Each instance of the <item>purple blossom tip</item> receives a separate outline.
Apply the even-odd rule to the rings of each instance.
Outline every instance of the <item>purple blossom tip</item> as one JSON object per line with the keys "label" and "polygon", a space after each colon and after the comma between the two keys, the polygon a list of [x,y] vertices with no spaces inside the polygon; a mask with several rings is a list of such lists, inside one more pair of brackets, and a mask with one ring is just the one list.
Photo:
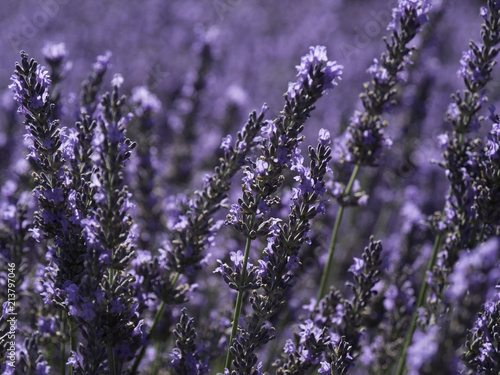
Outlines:
{"label": "purple blossom tip", "polygon": [[363,259],[358,258],[354,257],[354,264],[349,268],[349,272],[351,272],[356,276],[361,274],[365,263]]}
{"label": "purple blossom tip", "polygon": [[231,135],[228,135],[222,139],[221,143],[220,148],[224,150],[224,152],[229,152],[229,151],[231,147],[232,137]]}
{"label": "purple blossom tip", "polygon": [[110,51],[106,51],[103,55],[98,56],[95,63],[93,65],[93,70],[98,74],[103,74],[110,66],[110,60],[112,55]]}
{"label": "purple blossom tip", "polygon": [[288,92],[288,96],[293,99],[300,91],[303,85],[306,81],[310,86],[313,82],[314,77],[311,76],[311,71],[318,67],[323,75],[323,81],[321,89],[321,94],[326,94],[328,90],[332,89],[337,85],[337,81],[340,80],[343,72],[343,66],[334,61],[328,61],[326,47],[317,45],[319,46],[311,46],[309,49],[309,53],[301,58],[301,64],[296,66],[298,79],[293,83],[289,83]]}
{"label": "purple blossom tip", "polygon": [[118,73],[116,74],[115,74],[111,82],[112,86],[118,88],[120,88],[122,85],[124,81],[124,79],[122,75]]}
{"label": "purple blossom tip", "polygon": [[371,74],[376,81],[381,84],[385,84],[388,83],[389,77],[389,73],[385,67],[381,66],[377,58],[375,58],[372,65],[367,69],[367,73]]}
{"label": "purple blossom tip", "polygon": [[61,61],[67,57],[67,52],[65,43],[52,43],[48,42],[50,43],[46,43],[42,50],[42,52],[44,56],[47,60],[56,62],[57,61]]}
{"label": "purple blossom tip", "polygon": [[323,361],[322,363],[321,361],[321,366],[318,370],[319,373],[322,374],[330,374],[331,372],[331,365],[327,362]]}
{"label": "purple blossom tip", "polygon": [[327,130],[323,128],[319,130],[319,141],[321,145],[325,146],[330,144],[331,142],[330,136],[330,132]]}

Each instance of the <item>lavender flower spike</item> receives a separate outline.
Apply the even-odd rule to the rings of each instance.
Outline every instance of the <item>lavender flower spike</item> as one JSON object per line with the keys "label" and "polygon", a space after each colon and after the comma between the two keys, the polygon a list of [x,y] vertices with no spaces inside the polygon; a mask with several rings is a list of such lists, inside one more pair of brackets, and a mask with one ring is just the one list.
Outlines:
{"label": "lavender flower spike", "polygon": [[390,39],[384,38],[387,49],[368,71],[372,76],[371,81],[364,83],[364,92],[359,96],[365,111],[361,112],[356,111],[351,119],[346,132],[346,141],[341,162],[354,163],[354,168],[343,192],[337,199],[340,205],[337,214],[329,247],[327,262],[324,268],[317,300],[318,302],[326,293],[328,276],[331,270],[339,229],[341,223],[345,205],[350,201],[350,195],[361,166],[376,166],[384,150],[390,147],[393,142],[383,133],[388,121],[383,120],[382,116],[395,102],[397,84],[402,81],[401,73],[409,62],[409,56],[412,50],[408,45],[419,31],[424,21],[422,15],[429,12],[429,4],[425,1],[412,1],[400,0],[398,8],[393,12],[393,24],[399,26],[393,31]]}
{"label": "lavender flower spike", "polygon": [[[475,249],[462,252],[449,278],[450,284],[445,293],[445,298],[449,307],[449,313],[441,315],[438,321],[439,329],[435,326],[429,327],[426,335],[421,334],[415,335],[412,345],[408,349],[408,367],[411,374],[431,375],[437,373],[458,373],[459,354],[463,351],[459,348],[467,333],[467,329],[471,328],[473,318],[486,299],[498,294],[495,290],[500,276],[500,271],[498,267],[499,251],[499,242],[498,238],[492,238]],[[474,365],[472,353],[468,353],[469,365]],[[424,346],[427,350],[422,353]]]}
{"label": "lavender flower spike", "polygon": [[326,47],[317,45],[316,47],[310,46],[310,52],[301,58],[301,64],[296,66],[298,79],[293,83],[289,83],[288,96],[292,99],[298,94],[303,86],[311,86],[315,84],[314,77],[321,77],[316,84],[319,92],[323,95],[336,86],[341,78],[343,66],[338,64],[336,61],[328,61]]}
{"label": "lavender flower spike", "polygon": [[427,20],[427,15],[430,9],[430,3],[425,0],[400,0],[397,8],[393,9],[393,19],[387,28],[393,32],[389,40],[384,38],[388,50],[379,57],[367,71],[373,79],[365,84],[365,90],[360,96],[365,112],[355,112],[348,127],[348,135],[345,150],[344,161],[354,164],[369,166],[376,165],[384,149],[390,148],[392,141],[383,132],[388,123],[382,120],[381,115],[389,110],[394,104],[396,92],[395,88],[396,84],[404,80],[402,73],[409,60],[412,49],[406,46],[416,35]]}

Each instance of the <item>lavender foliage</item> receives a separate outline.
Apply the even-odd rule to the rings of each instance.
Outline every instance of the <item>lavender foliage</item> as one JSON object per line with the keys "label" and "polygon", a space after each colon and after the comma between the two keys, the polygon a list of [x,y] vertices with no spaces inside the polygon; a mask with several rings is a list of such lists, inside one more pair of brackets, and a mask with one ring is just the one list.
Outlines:
{"label": "lavender foliage", "polygon": [[[3,3],[0,76],[0,361],[0,374],[155,374],[432,374],[436,373],[497,374],[500,370],[499,238],[500,234],[500,124],[497,62],[500,38],[500,0],[462,2],[414,0],[276,2],[215,0],[202,6],[191,0],[124,2],[30,0]],[[336,250],[330,262],[329,242],[333,230]]]}

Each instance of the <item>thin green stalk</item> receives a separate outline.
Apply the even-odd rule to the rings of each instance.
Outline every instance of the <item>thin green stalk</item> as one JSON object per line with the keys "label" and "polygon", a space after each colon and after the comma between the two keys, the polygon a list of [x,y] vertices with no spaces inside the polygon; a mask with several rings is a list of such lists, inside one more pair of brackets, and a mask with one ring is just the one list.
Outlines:
{"label": "thin green stalk", "polygon": [[114,348],[112,347],[108,344],[107,346],[108,354],[108,361],[109,375],[116,375],[116,369],[114,352]]}
{"label": "thin green stalk", "polygon": [[483,223],[480,234],[479,239],[479,243],[482,243],[484,238],[486,228],[487,224],[485,223]]}
{"label": "thin green stalk", "polygon": [[[66,365],[66,340],[64,339],[61,345],[61,356],[62,360],[60,366],[61,366],[60,371],[61,375],[65,375]],[[62,332],[66,332],[68,320],[68,316],[66,311],[65,311],[62,318],[63,322]],[[70,368],[72,368],[71,366],[70,364]]]}
{"label": "thin green stalk", "polygon": [[[152,333],[155,329],[164,311],[166,306],[166,302],[162,301],[156,313],[148,335],[148,339]],[[146,346],[143,346],[132,367],[130,374],[132,375],[136,373],[139,365],[144,355],[146,350]],[[167,292],[167,294],[175,287],[180,277],[180,273],[176,273],[174,278]]]}
{"label": "thin green stalk", "polygon": [[[290,309],[285,309],[284,316],[281,317],[279,325],[276,330],[276,336],[267,352],[268,356],[266,363],[263,369],[268,369],[272,368],[272,364],[276,359],[276,355],[282,334],[286,332],[286,326],[290,313]],[[261,323],[259,320],[259,327]]]}
{"label": "thin green stalk", "polygon": [[160,356],[159,354],[163,352],[165,344],[165,342],[163,341],[156,341],[155,346],[156,354],[157,354],[153,362],[152,367],[151,374],[154,375],[159,373],[161,365]]}
{"label": "thin green stalk", "polygon": [[[233,341],[235,339],[237,331],[239,319],[241,311],[244,291],[240,290],[238,292],[234,313],[232,329],[227,352],[225,364],[225,368],[230,369],[232,358],[232,354],[230,349]],[[247,238],[246,243],[245,250],[242,273],[240,284],[240,287],[245,285],[246,281],[247,273],[247,267],[250,250],[250,247],[252,240],[251,238]],[[255,220],[255,212],[252,217],[251,222],[250,228],[252,228]]]}
{"label": "thin green stalk", "polygon": [[[405,367],[405,363],[407,350],[410,345],[412,341],[413,335],[416,328],[417,321],[418,315],[418,310],[423,304],[428,287],[427,279],[428,278],[424,277],[419,293],[416,306],[411,318],[410,326],[407,332],[405,340],[399,359],[396,375],[403,375]],[[442,236],[441,232],[436,236],[430,260],[429,261],[426,272],[430,270],[431,272],[437,258],[437,254],[440,247]]]}
{"label": "thin green stalk", "polygon": [[109,284],[112,285],[114,281],[114,275],[115,277],[114,271],[115,270],[111,268],[110,270],[109,268]]}
{"label": "thin green stalk", "polygon": [[[115,375],[116,373],[115,357],[114,352],[114,348],[107,344],[108,357],[108,361],[109,375]],[[109,269],[109,285],[112,286],[114,281],[114,275],[115,277],[114,271],[113,269]]]}
{"label": "thin green stalk", "polygon": [[[318,295],[316,305],[318,305],[320,300],[323,298],[326,292],[328,278],[329,278],[332,267],[334,255],[338,237],[338,234],[344,210],[344,205],[340,204],[338,210],[336,218],[333,229],[331,241],[329,247],[329,252],[327,262],[323,271]],[[350,194],[355,180],[359,172],[360,164],[356,164],[353,170],[348,184],[344,193],[346,196]]]}
{"label": "thin green stalk", "polygon": [[[76,335],[75,328],[75,324],[73,324],[72,320],[68,317],[69,328],[70,342],[70,347],[71,351],[76,352],[77,348],[77,342],[75,335]],[[73,375],[73,368],[71,364],[69,366],[69,374],[72,375]]]}

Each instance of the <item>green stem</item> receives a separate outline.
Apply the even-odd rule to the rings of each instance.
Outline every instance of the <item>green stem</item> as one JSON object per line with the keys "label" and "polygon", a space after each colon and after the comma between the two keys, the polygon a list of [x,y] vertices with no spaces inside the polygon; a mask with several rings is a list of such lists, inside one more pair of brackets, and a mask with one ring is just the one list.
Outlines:
{"label": "green stem", "polygon": [[[114,349],[111,345],[107,344],[108,357],[108,361],[109,375],[115,375],[116,373],[116,367],[115,362]],[[114,279],[115,273],[114,275],[114,271],[111,267],[111,269],[109,269],[109,284],[112,289],[113,286]]]}
{"label": "green stem", "polygon": [[[407,350],[411,343],[416,327],[418,315],[418,310],[423,304],[428,287],[427,279],[428,278],[424,277],[419,293],[416,306],[411,318],[410,326],[407,332],[405,340],[399,359],[396,375],[403,375],[405,367],[405,363]],[[429,261],[426,272],[430,270],[431,272],[437,258],[437,254],[440,247],[442,236],[441,232],[436,236],[430,260]]]}
{"label": "green stem", "polygon": [[[64,339],[61,345],[61,358],[62,358],[60,371],[61,375],[65,375],[66,365],[66,359],[67,361],[66,354],[66,340]],[[68,321],[68,316],[66,311],[65,311],[62,318],[63,322],[62,332],[66,332]],[[70,364],[70,368],[72,368],[71,366]]]}
{"label": "green stem", "polygon": [[161,366],[161,362],[160,358],[164,348],[164,341],[156,341],[155,346],[156,352],[156,356],[153,362],[152,367],[151,374],[153,375],[158,374]]}
{"label": "green stem", "polygon": [[[72,320],[68,317],[69,328],[70,340],[70,347],[71,351],[76,352],[77,348],[75,334],[76,336],[75,328],[75,324],[73,324]],[[70,375],[73,375],[73,368],[71,364],[69,366],[69,371]]]}
{"label": "green stem", "polygon": [[[280,345],[280,339],[282,338],[282,334],[287,332],[286,327],[290,313],[290,309],[285,309],[283,318],[281,317],[279,325],[276,330],[276,336],[267,352],[268,356],[264,369],[272,368],[272,363],[276,360],[278,348],[278,345]],[[259,320],[259,327],[261,323]]]}
{"label": "green stem", "polygon": [[114,279],[114,269],[110,268],[112,269],[109,269],[109,284],[112,285],[113,285]]}
{"label": "green stem", "polygon": [[[162,301],[156,313],[148,335],[148,340],[151,335],[153,331],[154,331],[162,316],[166,306],[166,302]],[[136,374],[139,365],[144,355],[146,350],[146,346],[143,346],[132,367],[130,374],[132,375]],[[180,276],[180,273],[176,273],[174,278],[166,294],[169,294],[172,289],[175,288]]]}
{"label": "green stem", "polygon": [[107,347],[108,353],[108,361],[109,375],[116,375],[116,367],[115,362],[114,349],[108,343]]}
{"label": "green stem", "polygon": [[480,234],[479,239],[479,243],[482,243],[484,238],[486,228],[487,224],[485,223],[483,223]]}
{"label": "green stem", "polygon": [[[225,364],[225,368],[230,370],[232,359],[231,347],[232,343],[236,336],[240,314],[242,307],[244,290],[239,290],[238,293],[234,312],[232,328],[226,358]],[[241,278],[240,283],[240,287],[244,286],[246,282],[247,272],[247,267],[250,250],[252,239],[249,237],[247,237],[246,242],[244,258]],[[254,223],[255,219],[255,213],[253,213],[250,224],[250,228],[253,228]]]}
{"label": "green stem", "polygon": [[[329,247],[329,252],[327,262],[323,271],[318,295],[316,305],[318,305],[320,300],[325,296],[327,286],[327,282],[329,278],[333,263],[333,259],[337,242],[339,229],[344,211],[344,205],[340,203],[338,210],[335,221],[333,229],[331,241]],[[344,193],[345,196],[349,195],[352,189],[355,180],[359,172],[360,164],[356,164],[353,170],[349,181]]]}

